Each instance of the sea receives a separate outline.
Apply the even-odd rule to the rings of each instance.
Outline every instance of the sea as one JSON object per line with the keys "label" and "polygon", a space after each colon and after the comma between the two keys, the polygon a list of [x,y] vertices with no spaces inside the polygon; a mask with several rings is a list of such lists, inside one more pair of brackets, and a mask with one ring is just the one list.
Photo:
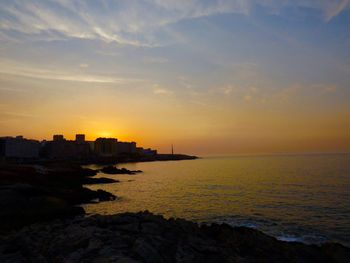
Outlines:
{"label": "sea", "polygon": [[[120,183],[87,186],[93,190],[102,189],[115,194],[118,198],[114,201],[82,205],[88,214],[112,214],[124,212],[135,212],[147,210],[156,214],[160,214],[166,217],[183,218],[201,223],[224,223],[234,226],[244,226],[258,229],[283,241],[298,241],[309,244],[320,244],[326,242],[337,242],[350,247],[350,154],[331,154],[327,155],[286,155],[209,157],[193,160],[129,163],[117,165],[132,170],[140,170],[144,172],[133,175],[110,175],[98,173],[97,177],[105,177],[117,179]],[[97,169],[102,166],[90,165],[87,167]]]}

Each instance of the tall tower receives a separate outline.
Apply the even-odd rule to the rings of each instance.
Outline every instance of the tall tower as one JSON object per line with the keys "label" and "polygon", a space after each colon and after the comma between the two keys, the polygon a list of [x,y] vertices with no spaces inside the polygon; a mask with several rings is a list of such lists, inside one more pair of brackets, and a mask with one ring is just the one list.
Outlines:
{"label": "tall tower", "polygon": [[171,146],[171,151],[172,155],[174,155],[174,151],[173,144]]}

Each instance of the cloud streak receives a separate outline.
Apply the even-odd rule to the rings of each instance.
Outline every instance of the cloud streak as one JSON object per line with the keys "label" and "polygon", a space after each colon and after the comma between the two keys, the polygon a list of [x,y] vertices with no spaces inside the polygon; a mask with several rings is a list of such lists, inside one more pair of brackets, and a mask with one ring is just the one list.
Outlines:
{"label": "cloud streak", "polygon": [[328,23],[331,20],[339,14],[348,6],[349,6],[350,0],[342,0],[340,1],[326,1],[326,8],[325,15],[325,19]]}
{"label": "cloud streak", "polygon": [[68,72],[60,70],[50,69],[46,69],[27,64],[23,64],[19,63],[9,60],[0,60],[0,73],[18,76],[38,79],[53,80],[69,81],[80,82],[101,83],[112,84],[123,84],[141,82],[144,80],[140,79],[118,78],[117,77],[101,75],[91,74],[84,74],[77,72]]}
{"label": "cloud streak", "polygon": [[[276,13],[286,7],[306,7],[318,10],[324,14],[326,21],[330,21],[349,6],[349,0],[340,0],[306,1],[242,0],[215,0],[211,1],[189,0],[180,0],[176,1],[164,0],[126,1],[127,0],[113,1],[104,0],[100,2],[94,1],[68,0],[14,0],[0,6],[0,32],[9,36],[12,31],[44,39],[76,38],[86,40],[97,40],[109,43],[138,47],[158,47],[177,40],[172,33],[164,29],[167,25],[174,24],[184,20],[192,19],[220,14],[234,13],[238,14],[249,15],[255,6],[263,6]],[[157,36],[161,31],[162,37]]]}
{"label": "cloud streak", "polygon": [[166,88],[162,87],[161,88],[158,84],[154,84],[153,87],[153,94],[158,95],[172,95],[173,93],[172,91]]}

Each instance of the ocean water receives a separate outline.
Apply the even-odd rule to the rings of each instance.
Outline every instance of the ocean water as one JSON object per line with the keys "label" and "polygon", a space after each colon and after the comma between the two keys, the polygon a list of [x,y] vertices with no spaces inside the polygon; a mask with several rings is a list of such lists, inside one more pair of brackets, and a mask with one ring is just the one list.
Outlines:
{"label": "ocean water", "polygon": [[[107,175],[100,172],[97,176],[119,179],[121,183],[87,186],[93,189],[103,189],[120,197],[115,201],[89,204],[83,206],[88,213],[111,214],[128,211],[133,212],[146,210],[169,217],[180,217],[203,223],[218,222],[224,222],[234,226],[246,226],[256,228],[281,240],[318,244],[327,241],[339,242],[350,247],[350,155],[308,155],[286,156],[222,157],[206,158],[195,160],[160,162],[136,163],[123,164],[118,166],[134,170],[140,170],[144,172],[136,175]],[[93,165],[89,168],[100,168]]]}

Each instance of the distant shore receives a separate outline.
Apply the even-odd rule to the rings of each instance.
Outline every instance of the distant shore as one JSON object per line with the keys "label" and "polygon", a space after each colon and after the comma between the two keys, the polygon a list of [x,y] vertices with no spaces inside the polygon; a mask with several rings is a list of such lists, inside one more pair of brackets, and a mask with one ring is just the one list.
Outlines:
{"label": "distant shore", "polygon": [[200,157],[192,155],[180,154],[158,154],[154,155],[145,156],[133,155],[106,156],[103,157],[99,156],[94,156],[83,158],[78,158],[56,159],[44,159],[46,158],[38,159],[33,159],[11,158],[5,159],[1,161],[0,158],[0,163],[7,164],[17,164],[40,165],[44,165],[54,163],[60,163],[64,165],[69,164],[83,165],[96,164],[106,165],[141,162],[166,161],[173,161],[190,160],[199,159]]}
{"label": "distant shore", "polygon": [[113,164],[120,164],[127,163],[144,162],[165,161],[171,161],[192,160],[199,159],[200,157],[195,156],[191,155],[181,154],[156,154],[158,155],[148,156],[122,156],[114,157],[94,158],[80,161],[81,164],[106,164],[104,165]]}
{"label": "distant shore", "polygon": [[119,159],[119,162],[117,163],[127,163],[144,162],[163,161],[174,161],[191,160],[200,159],[200,157],[190,155],[180,154],[158,154],[154,156],[143,157],[131,158],[125,158]]}

